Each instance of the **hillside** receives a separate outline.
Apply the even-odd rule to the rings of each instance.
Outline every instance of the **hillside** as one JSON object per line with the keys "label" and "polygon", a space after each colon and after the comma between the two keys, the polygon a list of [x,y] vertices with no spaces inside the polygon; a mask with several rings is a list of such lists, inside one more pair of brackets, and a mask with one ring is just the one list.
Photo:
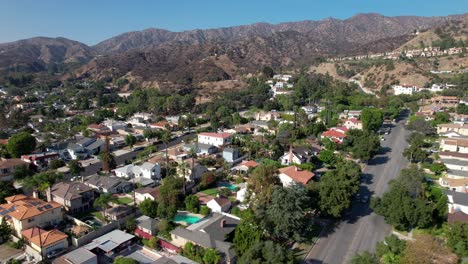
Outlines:
{"label": "hillside", "polygon": [[247,74],[259,72],[264,65],[270,66],[277,70],[291,70],[309,66],[315,63],[318,58],[361,54],[371,52],[382,52],[397,49],[412,39],[412,34],[416,29],[426,31],[449,24],[458,25],[459,21],[467,21],[468,14],[444,17],[387,17],[376,14],[360,14],[348,19],[340,20],[331,18],[318,21],[307,21],[273,24],[262,23],[226,28],[174,32],[158,29],[151,29],[125,33],[109,39],[91,47],[78,42],[61,38],[34,38],[0,45],[0,72],[42,72],[50,70],[50,65],[61,68],[61,71],[53,71],[55,75],[64,74],[62,78],[73,76],[84,78],[115,80],[123,77],[139,86],[164,88],[205,85],[214,82],[224,83],[227,88],[225,81],[240,79]]}
{"label": "hillside", "polygon": [[12,69],[16,71],[37,72],[47,70],[47,65],[53,63],[61,64],[72,63],[85,63],[95,56],[93,49],[79,42],[63,38],[50,38],[39,37],[13,42],[0,44],[0,71],[5,70]]}

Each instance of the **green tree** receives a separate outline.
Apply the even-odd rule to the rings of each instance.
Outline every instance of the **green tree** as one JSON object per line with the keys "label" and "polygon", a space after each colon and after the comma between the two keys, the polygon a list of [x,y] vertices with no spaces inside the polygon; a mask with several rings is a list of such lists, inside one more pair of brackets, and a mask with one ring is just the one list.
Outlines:
{"label": "green tree", "polygon": [[219,252],[212,248],[207,248],[209,249],[206,249],[204,254],[203,256],[203,260],[204,264],[217,264],[219,263],[221,259],[221,254],[220,256]]}
{"label": "green tree", "polygon": [[375,108],[366,108],[362,111],[361,115],[361,119],[363,124],[363,129],[369,131],[376,131],[382,126],[383,122],[383,113],[381,109]]}
{"label": "green tree", "polygon": [[22,155],[28,154],[35,150],[36,146],[36,139],[30,134],[25,132],[21,132],[14,135],[9,139],[6,147],[8,152],[9,152],[12,157],[18,158]]}
{"label": "green tree", "polygon": [[209,214],[211,210],[210,209],[209,207],[205,206],[201,206],[200,210],[200,214],[205,216]]}
{"label": "green tree", "polygon": [[183,179],[174,177],[175,176],[170,176],[163,179],[163,183],[160,189],[160,194],[158,198],[158,216],[163,218],[170,219],[174,217],[177,212],[177,208],[182,206],[181,200],[183,199],[182,187],[183,189]]}
{"label": "green tree", "polygon": [[376,243],[376,252],[377,256],[382,259],[385,264],[400,263],[400,259],[406,248],[406,243],[404,240],[400,240],[397,236],[392,234],[384,239],[384,241]]}
{"label": "green tree", "polygon": [[414,117],[410,117],[408,124],[406,127],[408,130],[418,132],[423,134],[424,135],[429,135],[434,134],[435,130],[434,129],[430,123],[424,120],[424,117],[416,116]]}
{"label": "green tree", "polygon": [[139,204],[139,208],[142,214],[148,216],[152,218],[156,218],[158,216],[157,212],[158,208],[158,204],[157,202],[150,199],[146,199]]}
{"label": "green tree", "polygon": [[352,129],[347,132],[347,136],[344,141],[343,144],[347,151],[351,152],[353,158],[362,159],[360,160],[368,161],[377,154],[380,148],[380,140],[378,136],[372,131]]}
{"label": "green tree", "polygon": [[252,203],[250,203],[253,208],[257,208],[266,207],[270,202],[272,198],[274,187],[280,185],[280,181],[277,175],[277,169],[275,165],[271,164],[261,164],[252,171],[250,177],[248,186],[247,199]]}
{"label": "green tree", "polygon": [[447,236],[448,238],[447,245],[457,254],[462,257],[468,257],[468,223],[464,223],[458,222],[453,224],[449,225],[449,231]]}
{"label": "green tree", "polygon": [[445,112],[439,112],[437,113],[436,113],[433,121],[432,122],[432,126],[436,127],[439,124],[450,123],[450,117],[449,113]]}
{"label": "green tree", "polygon": [[130,134],[129,134],[125,136],[125,143],[132,148],[135,144],[137,141],[136,137],[134,135]]}
{"label": "green tree", "polygon": [[390,190],[383,195],[382,198],[378,198],[372,199],[371,206],[377,214],[384,216],[387,223],[391,224],[399,230],[407,230],[410,228],[415,227],[426,228],[432,223],[433,213],[433,205],[427,204],[430,202],[423,196],[425,195],[424,188],[424,173],[415,166],[410,166],[412,167],[402,170],[400,176],[390,182]]}
{"label": "green tree", "polygon": [[50,169],[55,170],[61,167],[65,166],[65,162],[63,160],[57,159],[56,160],[52,160],[50,163]]}
{"label": "green tree", "polygon": [[239,258],[238,263],[241,264],[259,263],[282,264],[291,264],[295,263],[295,258],[292,251],[279,244],[277,244],[272,241],[259,241],[251,247]]}
{"label": "green tree", "polygon": [[248,209],[242,215],[241,221],[240,221],[235,230],[235,233],[233,241],[235,249],[239,255],[243,255],[246,251],[262,239],[263,235],[263,229],[259,226],[254,214],[252,210]]}
{"label": "green tree", "polygon": [[268,66],[264,66],[262,70],[262,74],[266,77],[268,78],[272,78],[274,74],[274,72],[272,68]]}
{"label": "green tree", "polygon": [[157,249],[159,246],[159,241],[158,237],[152,236],[154,237],[151,237],[148,241],[147,245],[151,248],[153,249]]}
{"label": "green tree", "polygon": [[335,159],[335,154],[330,150],[322,150],[319,154],[318,159],[319,157],[319,160],[326,164],[330,165],[334,165],[336,160]]}
{"label": "green tree", "polygon": [[195,213],[198,213],[199,207],[199,200],[197,196],[193,195],[190,195],[186,197],[184,203],[185,203],[185,207],[187,211]]}
{"label": "green tree", "polygon": [[365,251],[360,254],[356,254],[351,261],[352,264],[379,264],[379,258],[374,254],[367,252],[369,251]]}
{"label": "green tree", "polygon": [[12,235],[12,230],[10,226],[6,221],[5,218],[2,218],[0,225],[0,243],[3,243],[9,240],[10,238],[11,233]]}
{"label": "green tree", "polygon": [[136,230],[137,225],[136,220],[133,218],[128,218],[125,222],[125,230],[127,230],[129,232],[134,232],[135,228]]}
{"label": "green tree", "polygon": [[14,187],[13,182],[14,181],[6,181],[1,183],[0,186],[0,204],[5,203],[5,198],[16,194],[17,193],[17,189]]}
{"label": "green tree", "polygon": [[78,160],[70,160],[68,164],[68,166],[70,170],[71,175],[75,176],[80,174],[84,169],[81,165]]}
{"label": "green tree", "polygon": [[24,188],[32,190],[37,190],[41,192],[45,191],[48,187],[50,187],[57,182],[63,178],[63,174],[52,171],[45,171],[47,172],[42,172],[34,175],[30,177],[25,178],[22,180],[23,186]]}
{"label": "green tree", "polygon": [[117,257],[116,257],[113,263],[114,264],[138,264],[138,261],[134,260],[135,259],[119,256]]}
{"label": "green tree", "polygon": [[359,190],[359,179],[361,172],[359,165],[351,161],[340,161],[336,165],[336,169],[331,171],[327,171],[321,178],[318,189],[319,199],[319,206],[323,213],[330,215],[334,217],[339,217],[343,211],[351,205],[351,198]]}
{"label": "green tree", "polygon": [[19,165],[15,167],[15,170],[13,174],[13,178],[16,180],[21,180],[25,178],[33,175],[35,173],[30,169],[29,165]]}
{"label": "green tree", "polygon": [[100,159],[103,165],[103,170],[109,172],[116,167],[116,163],[114,155],[109,151],[105,150],[107,151],[103,151],[98,155],[99,161]]}
{"label": "green tree", "polygon": [[278,238],[285,241],[300,240],[306,227],[306,214],[305,212],[309,204],[309,198],[307,190],[303,185],[294,185],[288,188],[279,187],[275,187],[272,197],[271,203],[266,210],[266,222],[265,226],[269,229],[271,236]]}
{"label": "green tree", "polygon": [[107,210],[111,202],[112,203],[117,203],[118,201],[118,199],[111,194],[109,193],[103,193],[94,201],[94,205],[95,207],[99,207],[102,209],[104,213],[104,217],[108,216],[107,215]]}

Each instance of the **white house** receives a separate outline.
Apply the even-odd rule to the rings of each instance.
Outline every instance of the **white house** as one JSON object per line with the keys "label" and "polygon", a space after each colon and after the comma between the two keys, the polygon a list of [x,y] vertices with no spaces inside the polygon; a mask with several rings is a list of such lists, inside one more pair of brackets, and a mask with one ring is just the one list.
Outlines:
{"label": "white house", "polygon": [[237,191],[236,195],[236,199],[241,203],[243,203],[245,201],[247,193],[247,183],[244,183],[240,185],[240,189]]}
{"label": "white house", "polygon": [[231,206],[231,203],[229,199],[225,197],[215,197],[207,203],[207,207],[211,209],[212,212],[216,212],[220,213],[223,212],[227,212]]}
{"label": "white house", "polygon": [[412,85],[402,84],[404,85],[393,85],[394,94],[397,95],[404,94],[408,95],[412,95],[412,94],[417,92],[419,87]]}
{"label": "white house", "polygon": [[440,141],[440,147],[442,151],[446,151],[464,153],[468,153],[468,139],[466,138],[442,138]]}
{"label": "white house", "polygon": [[114,170],[115,175],[118,177],[128,178],[141,177],[149,179],[161,179],[161,171],[160,164],[156,163],[157,164],[146,162],[141,165],[137,165],[131,164],[118,168]]}
{"label": "white house", "polygon": [[448,208],[450,213],[461,212],[465,213],[463,214],[468,214],[468,193],[461,192],[457,192],[448,190],[444,193],[446,193],[448,200]]}
{"label": "white house", "polygon": [[295,166],[289,166],[291,167],[287,167],[279,169],[279,173],[280,171],[279,177],[284,187],[286,187],[290,186],[294,184],[303,184],[305,185],[309,183],[315,175],[314,173],[300,169]]}
{"label": "white house", "polygon": [[349,129],[357,129],[361,130],[363,129],[363,125],[362,121],[355,118],[349,118],[344,121],[343,126]]}
{"label": "white house", "polygon": [[230,144],[232,140],[232,134],[228,133],[216,133],[205,132],[198,134],[198,142],[201,143],[211,145],[218,147],[224,146]]}
{"label": "white house", "polygon": [[124,131],[127,127],[127,124],[125,122],[112,120],[110,119],[108,119],[104,121],[103,124],[105,126],[110,130],[112,131],[116,131],[120,129],[124,129]]}

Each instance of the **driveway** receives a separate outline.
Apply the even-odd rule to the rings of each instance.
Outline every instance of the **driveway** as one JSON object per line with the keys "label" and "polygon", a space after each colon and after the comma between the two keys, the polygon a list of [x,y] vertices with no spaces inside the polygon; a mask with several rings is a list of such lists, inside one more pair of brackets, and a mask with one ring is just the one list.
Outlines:
{"label": "driveway", "polygon": [[[351,213],[340,222],[323,234],[318,242],[309,253],[303,263],[327,263],[331,264],[342,263],[350,263],[352,258],[355,254],[366,250],[371,252],[375,250],[375,244],[383,239],[391,233],[391,227],[385,223],[384,218],[373,213],[369,207],[369,203],[361,203],[358,201],[353,201],[353,205],[351,209]],[[401,170],[406,167],[408,163],[401,153],[407,146],[406,138],[409,133],[404,128],[405,120],[400,120],[393,128],[390,135],[383,136],[387,139],[381,143],[382,147],[381,153],[374,158],[363,171],[363,176],[368,179],[361,185],[359,190],[360,196],[367,195],[371,196],[373,195],[380,196],[389,189],[388,182],[398,176]]]}

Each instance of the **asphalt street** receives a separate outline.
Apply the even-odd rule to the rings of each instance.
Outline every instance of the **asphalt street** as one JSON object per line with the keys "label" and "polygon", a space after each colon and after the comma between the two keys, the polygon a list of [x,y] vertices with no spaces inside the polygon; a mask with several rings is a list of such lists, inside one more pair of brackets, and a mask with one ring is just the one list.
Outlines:
{"label": "asphalt street", "polygon": [[[369,203],[362,203],[358,200],[354,200],[351,212],[327,232],[324,232],[318,242],[309,253],[303,263],[325,263],[329,264],[350,263],[352,258],[355,254],[366,250],[371,252],[375,250],[375,246],[377,242],[382,240],[391,233],[391,227],[385,223],[384,218],[373,213],[369,207]],[[403,151],[407,146],[406,138],[409,133],[404,127],[405,118],[394,125],[390,134],[384,136],[386,140],[381,142],[382,150],[380,154],[370,161],[367,167],[363,169],[363,176],[364,180],[360,187],[359,193],[361,197],[365,195],[372,196],[381,196],[384,192],[388,190],[388,182],[398,176],[401,170],[407,166],[408,162],[402,155]]]}

